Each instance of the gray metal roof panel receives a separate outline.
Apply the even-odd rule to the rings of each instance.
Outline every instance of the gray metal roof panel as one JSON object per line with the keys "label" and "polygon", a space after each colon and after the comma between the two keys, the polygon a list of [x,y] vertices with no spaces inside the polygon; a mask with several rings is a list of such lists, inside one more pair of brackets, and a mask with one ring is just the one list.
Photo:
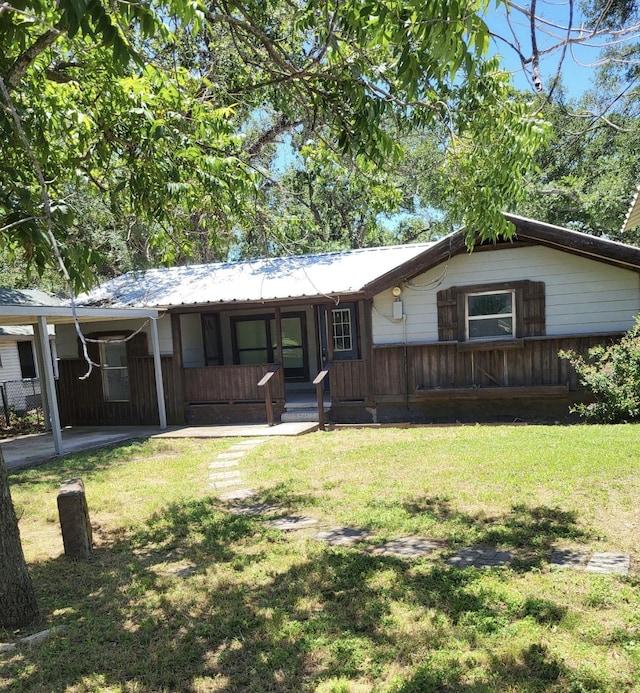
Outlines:
{"label": "gray metal roof panel", "polygon": [[232,263],[221,263],[152,269],[141,272],[131,272],[108,281],[95,289],[78,297],[77,304],[88,306],[147,307],[163,307],[303,298],[340,295],[359,292],[367,283],[427,250],[434,243],[423,243],[410,245],[378,247],[339,252],[262,259]]}
{"label": "gray metal roof panel", "polygon": [[57,297],[44,291],[37,289],[16,289],[5,287],[0,287],[0,305],[7,306],[58,306],[63,305],[63,301]]}

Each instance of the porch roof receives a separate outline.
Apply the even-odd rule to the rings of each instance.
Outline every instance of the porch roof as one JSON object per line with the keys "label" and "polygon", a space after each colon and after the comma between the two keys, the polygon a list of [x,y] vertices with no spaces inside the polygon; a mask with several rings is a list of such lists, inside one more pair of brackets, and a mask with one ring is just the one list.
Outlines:
{"label": "porch roof", "polygon": [[72,307],[54,295],[38,290],[22,290],[4,287],[0,288],[0,335],[33,335],[33,329],[30,325],[35,325],[39,318],[45,318],[48,324],[48,330],[51,325],[64,323],[119,319],[158,318],[158,311],[147,308],[134,310],[128,309],[85,307]]}
{"label": "porch roof", "polygon": [[131,272],[106,282],[95,289],[78,297],[77,302],[81,306],[144,307],[168,308],[180,306],[219,303],[238,303],[302,299],[327,296],[334,297],[359,293],[370,282],[420,255],[435,244],[433,242],[409,245],[380,247],[328,253],[262,259],[242,262],[199,265],[151,269],[140,272]]}

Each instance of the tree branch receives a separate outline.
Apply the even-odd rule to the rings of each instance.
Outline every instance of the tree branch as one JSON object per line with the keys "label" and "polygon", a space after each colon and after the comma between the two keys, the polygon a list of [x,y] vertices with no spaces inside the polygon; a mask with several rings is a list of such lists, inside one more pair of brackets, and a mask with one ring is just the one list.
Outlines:
{"label": "tree branch", "polygon": [[48,30],[43,34],[37,38],[33,44],[17,57],[4,76],[4,82],[8,90],[14,89],[18,84],[31,64],[36,58],[56,41],[63,33],[62,25],[59,23],[54,28]]}

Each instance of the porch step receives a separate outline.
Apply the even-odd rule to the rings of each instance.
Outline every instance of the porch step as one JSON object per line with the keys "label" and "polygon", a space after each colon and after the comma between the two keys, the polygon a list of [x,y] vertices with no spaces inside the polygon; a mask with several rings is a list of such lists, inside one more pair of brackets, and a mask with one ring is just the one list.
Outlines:
{"label": "porch step", "polygon": [[[297,408],[289,411],[286,410],[281,414],[281,423],[296,422],[318,422],[318,413],[317,408]],[[325,413],[329,410],[325,409]]]}
{"label": "porch step", "polygon": [[[285,410],[281,416],[281,422],[285,423],[290,422],[318,422],[318,416],[317,403],[315,394],[307,393],[294,393],[287,396],[284,406]],[[328,413],[330,406],[330,400],[324,399],[324,412]]]}

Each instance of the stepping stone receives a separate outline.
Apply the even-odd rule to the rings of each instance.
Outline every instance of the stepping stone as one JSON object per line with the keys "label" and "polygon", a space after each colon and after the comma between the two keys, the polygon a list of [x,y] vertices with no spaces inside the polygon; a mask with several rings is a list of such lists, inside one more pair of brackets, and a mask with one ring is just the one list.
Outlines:
{"label": "stepping stone", "polygon": [[213,472],[209,474],[209,479],[213,481],[229,479],[235,479],[240,480],[241,476],[240,472],[236,470],[231,471],[223,471]]}
{"label": "stepping stone", "polygon": [[312,526],[318,523],[318,520],[314,518],[302,516],[284,516],[266,522],[271,526],[282,531],[289,531],[301,529]]}
{"label": "stepping stone", "polygon": [[243,448],[251,448],[256,447],[264,442],[267,439],[249,439],[247,440],[239,441],[229,448],[231,450]]}
{"label": "stepping stone", "polygon": [[554,550],[550,558],[549,564],[550,568],[555,570],[566,569],[580,569],[586,564],[589,554],[576,551],[568,550]]}
{"label": "stepping stone", "polygon": [[462,568],[466,567],[487,568],[499,567],[507,563],[511,557],[511,553],[504,551],[500,551],[494,548],[464,548],[445,561],[450,565]]}
{"label": "stepping stone", "polygon": [[225,488],[240,484],[242,479],[238,478],[217,481],[213,480],[211,482],[211,487],[215,489],[221,488]]}
{"label": "stepping stone", "polygon": [[323,541],[333,546],[340,546],[353,544],[365,540],[369,535],[368,531],[347,527],[337,527],[330,530],[316,533],[312,538]]}
{"label": "stepping stone", "polygon": [[234,460],[227,460],[229,461],[214,462],[209,464],[209,469],[222,469],[236,467],[238,466],[238,461]]}
{"label": "stepping stone", "polygon": [[245,488],[240,488],[221,495],[220,500],[226,501],[243,500],[255,496],[255,491]]}
{"label": "stepping stone", "polygon": [[389,541],[373,549],[373,553],[404,558],[417,558],[426,556],[432,553],[436,550],[441,549],[443,545],[441,542],[419,537],[406,537]]}
{"label": "stepping stone", "polygon": [[265,504],[267,503],[257,503],[259,504],[247,505],[242,505],[230,507],[229,510],[232,514],[250,516],[257,516],[277,512],[281,512],[282,509],[276,506]]}
{"label": "stepping stone", "polygon": [[237,460],[242,458],[246,455],[244,451],[236,451],[234,452],[227,452],[218,454],[216,457],[217,460]]}
{"label": "stepping stone", "polygon": [[619,574],[623,575],[628,573],[630,565],[630,559],[629,555],[610,553],[594,553],[587,565],[585,571],[590,573],[603,574]]}

